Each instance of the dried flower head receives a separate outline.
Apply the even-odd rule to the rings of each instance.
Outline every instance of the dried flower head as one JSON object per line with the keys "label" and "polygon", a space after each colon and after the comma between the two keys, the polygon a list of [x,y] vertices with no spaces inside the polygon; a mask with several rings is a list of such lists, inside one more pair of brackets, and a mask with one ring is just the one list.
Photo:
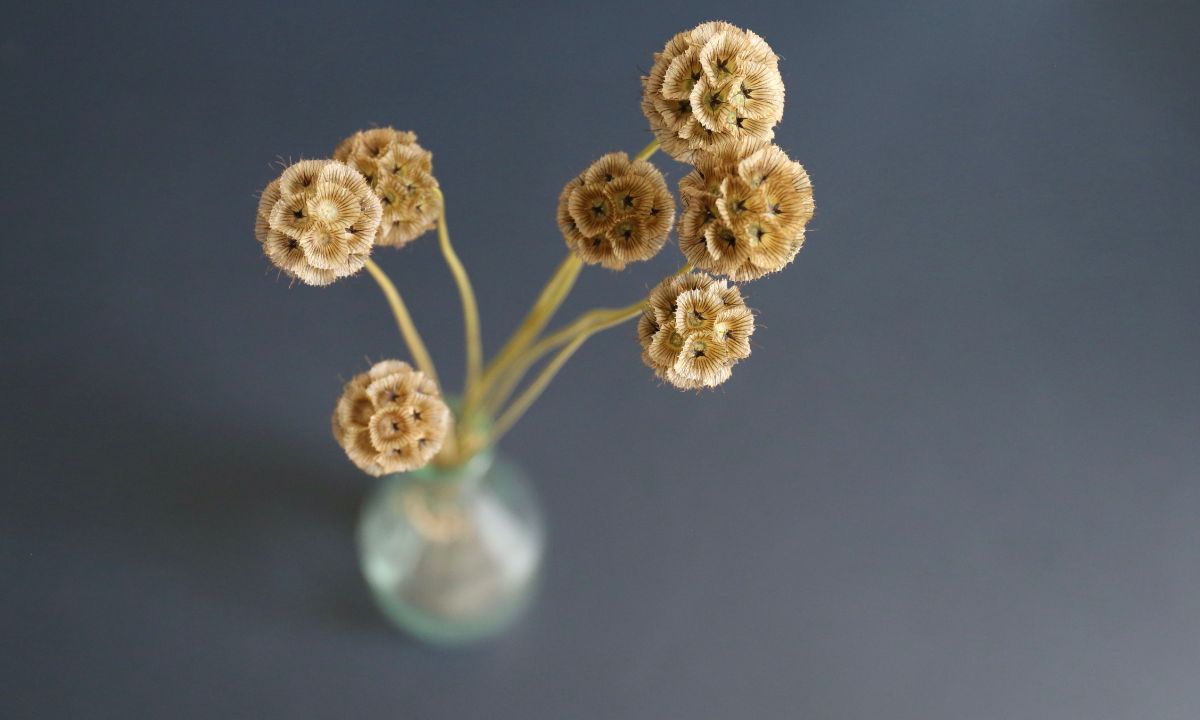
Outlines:
{"label": "dried flower head", "polygon": [[730,140],[717,146],[713,152],[696,156],[694,170],[679,182],[683,211],[678,232],[681,251],[696,268],[742,281],[752,280],[783,268],[795,258],[804,241],[806,225],[814,213],[813,193],[810,180],[803,166],[793,161],[778,147],[757,139]]}
{"label": "dried flower head", "polygon": [[388,360],[375,364],[369,371],[357,375],[346,385],[332,417],[332,434],[356,465],[371,476],[415,470],[427,464],[441,448],[451,426],[451,414],[434,382],[421,372],[399,360]]}
{"label": "dried flower head", "polygon": [[560,196],[557,211],[557,220],[568,246],[587,264],[600,264],[607,268],[621,270],[630,262],[646,260],[657,254],[665,244],[675,216],[674,200],[661,173],[649,162],[642,160],[631,162],[624,152],[604,155],[581,174],[567,183]]}
{"label": "dried flower head", "polygon": [[773,128],[782,118],[784,103],[784,86],[778,70],[778,58],[764,40],[754,33],[723,22],[707,22],[673,37],[660,53],[655,53],[650,75],[643,77],[642,108],[663,150],[678,160],[689,163],[697,152],[708,151],[722,139],[748,137],[769,140],[773,138]]}
{"label": "dried flower head", "polygon": [[377,245],[400,247],[434,228],[441,209],[441,199],[437,191],[439,186],[432,173],[432,154],[416,143],[416,134],[387,127],[357,132],[340,143],[334,153],[334,159],[344,162],[362,173],[380,198],[383,208],[382,226]]}
{"label": "dried flower head", "polygon": [[288,275],[311,285],[326,285],[339,278],[354,274],[364,266],[378,232],[382,209],[379,201],[361,174],[340,162],[329,160],[306,160],[292,165],[266,187],[261,196],[256,218],[255,233],[267,257]]}
{"label": "dried flower head", "polygon": [[651,292],[637,328],[643,361],[662,379],[681,389],[693,389],[721,384],[730,377],[733,365],[750,355],[749,337],[754,331],[753,313],[745,304],[737,287],[704,274],[689,273],[666,278]]}

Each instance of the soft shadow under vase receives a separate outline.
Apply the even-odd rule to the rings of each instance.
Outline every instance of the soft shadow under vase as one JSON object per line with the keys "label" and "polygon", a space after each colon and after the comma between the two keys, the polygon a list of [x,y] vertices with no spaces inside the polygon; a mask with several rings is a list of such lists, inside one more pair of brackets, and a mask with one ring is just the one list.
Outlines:
{"label": "soft shadow under vase", "polygon": [[528,480],[517,467],[485,451],[457,469],[427,467],[415,472],[382,477],[364,504],[357,529],[361,567],[377,604],[392,622],[415,637],[436,644],[458,644],[488,637],[502,631],[520,615],[536,591],[544,546],[544,526],[541,511]]}

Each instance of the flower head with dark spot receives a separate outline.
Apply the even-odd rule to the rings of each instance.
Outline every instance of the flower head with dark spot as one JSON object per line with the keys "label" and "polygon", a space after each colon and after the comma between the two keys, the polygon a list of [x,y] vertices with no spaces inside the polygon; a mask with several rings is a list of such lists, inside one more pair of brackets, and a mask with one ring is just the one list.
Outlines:
{"label": "flower head with dark spot", "polygon": [[375,364],[369,371],[357,375],[346,385],[332,417],[332,433],[352,461],[362,470],[372,476],[415,470],[427,464],[441,448],[450,429],[452,415],[435,383],[421,372],[399,360],[388,360]]}
{"label": "flower head with dark spot", "polygon": [[646,260],[657,254],[665,244],[675,216],[675,203],[662,175],[652,164],[643,160],[631,162],[624,152],[616,152],[603,156],[581,174],[567,183],[560,195],[557,211],[557,221],[568,247],[587,264],[599,264],[610,269],[621,270],[630,262]]}
{"label": "flower head with dark spot", "polygon": [[690,162],[696,153],[707,151],[723,139],[747,137],[769,140],[773,138],[773,128],[782,118],[784,103],[784,86],[778,70],[778,58],[765,41],[754,33],[723,22],[708,22],[674,36],[660,53],[656,53],[649,75],[643,78],[642,108],[663,150],[679,161]]}
{"label": "flower head with dark spot", "polygon": [[749,338],[754,331],[754,314],[745,304],[737,287],[699,272],[667,277],[651,293],[638,325],[639,341],[643,349],[642,359],[659,378],[683,390],[717,386],[729,378],[736,363],[750,355]]}
{"label": "flower head with dark spot", "polygon": [[803,166],[793,161],[778,147],[761,140],[743,139],[722,142],[712,152],[697,155],[695,169],[680,181],[680,193],[683,209],[678,232],[681,251],[697,269],[728,277],[736,281],[752,280],[782,269],[795,258],[805,240],[805,228],[814,213],[812,184]]}
{"label": "flower head with dark spot", "polygon": [[441,208],[438,182],[432,173],[432,154],[416,143],[417,136],[411,132],[398,131],[388,127],[357,132],[340,143],[334,153],[334,158],[346,163],[363,174],[381,201],[383,208],[382,223],[377,245],[401,247],[435,227]]}
{"label": "flower head with dark spot", "polygon": [[310,285],[326,285],[339,278],[354,274],[364,266],[377,235],[382,211],[380,203],[360,173],[342,163],[331,160],[308,160],[293,164],[266,187],[261,195],[256,218],[255,234],[269,260],[288,275]]}

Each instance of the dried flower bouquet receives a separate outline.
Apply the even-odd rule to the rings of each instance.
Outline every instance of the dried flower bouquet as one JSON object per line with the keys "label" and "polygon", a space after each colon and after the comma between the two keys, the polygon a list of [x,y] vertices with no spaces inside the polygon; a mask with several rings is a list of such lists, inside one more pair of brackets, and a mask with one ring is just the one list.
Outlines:
{"label": "dried flower bouquet", "polygon": [[[372,476],[415,470],[431,462],[446,468],[459,465],[503,436],[534,402],[568,359],[593,334],[636,318],[642,359],[658,378],[680,389],[712,388],[728,379],[735,364],[748,356],[756,319],[732,281],[747,283],[784,268],[797,256],[814,210],[811,182],[804,168],[771,142],[783,112],[784,90],[776,55],[759,35],[723,22],[708,22],[674,36],[658,54],[643,84],[642,108],[656,139],[632,159],[622,152],[607,153],[565,184],[557,205],[557,222],[569,251],[519,326],[493,359],[484,365],[477,305],[468,275],[454,250],[446,224],[445,199],[433,174],[432,157],[412,133],[383,127],[359,132],[339,143],[330,159],[301,161],[287,168],[261,192],[255,234],[267,258],[291,279],[319,287],[366,269],[385,294],[415,366],[399,360],[381,361],[346,384],[332,417],[333,434],[356,466]],[[442,253],[456,281],[464,312],[467,368],[461,404],[453,412],[443,398],[437,371],[397,288],[370,256],[376,245],[401,248],[436,227]],[[686,264],[643,298],[625,307],[593,309],[550,333],[545,330],[586,264],[616,270],[653,257],[665,247],[677,216],[675,200],[663,176],[648,160],[659,149],[694,169],[679,182],[680,213],[675,233]],[[537,374],[522,389],[521,382],[549,354]]]}

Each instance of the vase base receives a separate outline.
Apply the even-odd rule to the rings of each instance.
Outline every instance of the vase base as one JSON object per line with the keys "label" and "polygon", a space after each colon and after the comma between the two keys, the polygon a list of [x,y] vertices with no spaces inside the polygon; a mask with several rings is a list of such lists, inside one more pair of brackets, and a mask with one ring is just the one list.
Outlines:
{"label": "vase base", "polygon": [[376,605],[391,624],[409,636],[429,645],[451,647],[485,641],[502,634],[525,614],[538,590],[536,583],[523,598],[488,617],[469,620],[454,620],[427,614],[410,605],[395,602],[394,597],[372,591],[372,597]]}

